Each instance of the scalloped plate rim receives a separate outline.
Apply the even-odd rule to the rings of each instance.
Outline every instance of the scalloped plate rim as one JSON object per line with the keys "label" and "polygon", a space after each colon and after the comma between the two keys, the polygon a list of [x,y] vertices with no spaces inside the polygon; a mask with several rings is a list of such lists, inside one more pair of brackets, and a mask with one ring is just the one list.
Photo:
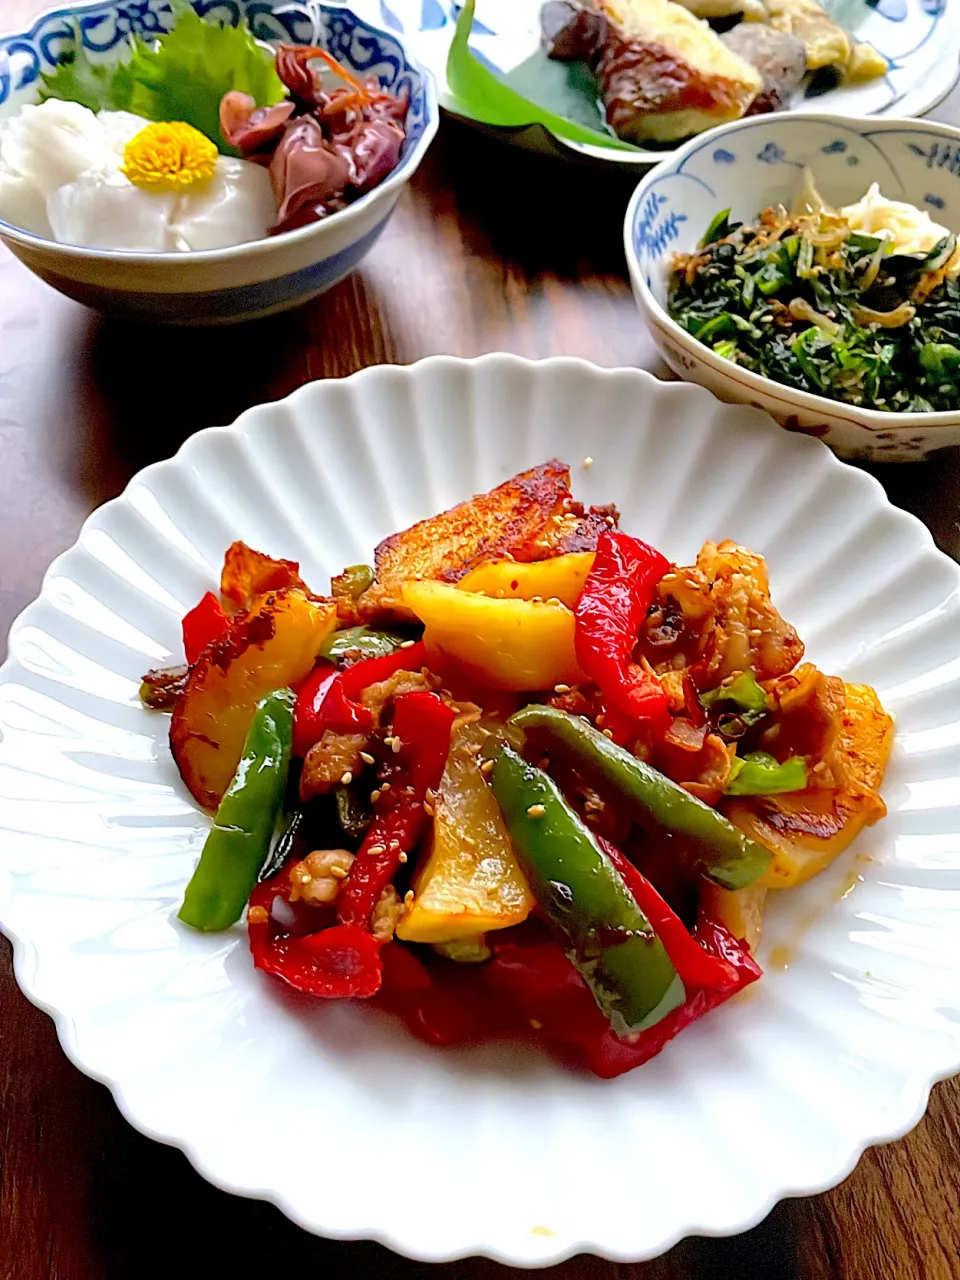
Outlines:
{"label": "scalloped plate rim", "polygon": [[[214,1175],[194,1141],[171,1128],[158,1128],[142,1120],[125,1096],[122,1079],[90,1064],[78,1047],[74,1016],[38,995],[36,977],[42,961],[38,949],[12,922],[16,912],[0,906],[0,929],[13,945],[15,979],[24,995],[53,1021],[62,1050],[77,1069],[109,1089],[123,1117],[141,1134],[182,1151],[192,1165],[207,1181],[228,1193],[273,1204],[291,1220],[310,1233],[337,1240],[373,1240],[409,1258],[434,1264],[479,1256],[526,1270],[556,1265],[584,1252],[619,1263],[640,1262],[660,1256],[689,1235],[720,1238],[738,1234],[759,1224],[781,1200],[817,1194],[835,1187],[851,1173],[867,1149],[895,1141],[909,1133],[923,1117],[934,1085],[960,1072],[960,1051],[923,1073],[915,1072],[894,1103],[884,1102],[891,1122],[875,1126],[840,1152],[836,1146],[830,1169],[822,1175],[767,1192],[749,1213],[719,1227],[687,1222],[653,1245],[617,1250],[585,1238],[551,1250],[545,1238],[541,1252],[520,1257],[490,1243],[470,1242],[445,1251],[431,1250],[411,1232],[409,1236],[372,1227],[346,1231],[323,1219],[320,1211],[309,1221],[280,1192]],[[309,381],[279,400],[248,407],[232,424],[208,427],[187,438],[173,456],[145,466],[130,479],[123,492],[94,510],[84,521],[76,541],[53,561],[44,575],[38,597],[21,611],[9,628],[9,654],[0,668],[0,685],[8,682],[20,665],[16,655],[17,636],[46,595],[50,581],[80,546],[87,531],[96,527],[102,512],[128,505],[128,490],[145,476],[172,469],[211,436],[230,436],[241,430],[258,430],[257,419],[296,399],[306,399],[328,384],[368,381],[385,376],[416,377],[416,370],[441,367],[522,369],[533,373],[563,368],[577,369],[589,376],[623,375],[652,383],[668,395],[715,403],[722,409],[745,411],[758,422],[767,415],[746,406],[725,405],[709,392],[693,384],[660,381],[647,371],[629,367],[604,368],[577,357],[551,357],[539,361],[495,351],[472,359],[443,355],[431,356],[409,365],[373,365],[346,377]],[[927,527],[915,515],[891,504],[877,478],[844,463],[819,441],[803,435],[784,433],[772,426],[786,447],[819,454],[831,470],[840,469],[872,499],[872,505],[922,533],[921,555],[948,566],[960,585],[960,567],[937,547]]]}

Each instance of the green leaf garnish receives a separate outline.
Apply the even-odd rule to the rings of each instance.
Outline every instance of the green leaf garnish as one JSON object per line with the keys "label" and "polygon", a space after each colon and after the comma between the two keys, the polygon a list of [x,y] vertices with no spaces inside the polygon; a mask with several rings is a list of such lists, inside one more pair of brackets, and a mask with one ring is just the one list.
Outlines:
{"label": "green leaf garnish", "polygon": [[[502,127],[520,127],[540,124],[558,138],[614,150],[637,152],[637,148],[600,130],[588,127],[533,102],[499,79],[476,59],[469,48],[468,41],[474,17],[475,0],[467,0],[459,15],[448,55],[446,74],[454,111],[484,124]],[[557,80],[551,77],[554,89]]]}
{"label": "green leaf garnish", "polygon": [[223,154],[237,155],[221,135],[218,112],[222,96],[234,89],[251,95],[259,107],[272,105],[283,99],[286,90],[276,72],[273,55],[259,47],[246,23],[236,28],[205,21],[187,3],[175,3],[176,25],[152,47],[135,37],[131,40],[129,61],[108,67],[93,64],[77,39],[75,52],[50,75],[42,76],[41,101],[53,97],[76,101],[92,110],[126,110],[151,121],[180,121],[190,124],[209,137]]}
{"label": "green leaf garnish", "polygon": [[83,46],[79,32],[74,23],[74,50],[64,54],[53,73],[41,73],[40,101],[55,99],[75,102],[95,112],[102,110],[128,110],[133,90],[132,78],[126,64],[94,64]]}

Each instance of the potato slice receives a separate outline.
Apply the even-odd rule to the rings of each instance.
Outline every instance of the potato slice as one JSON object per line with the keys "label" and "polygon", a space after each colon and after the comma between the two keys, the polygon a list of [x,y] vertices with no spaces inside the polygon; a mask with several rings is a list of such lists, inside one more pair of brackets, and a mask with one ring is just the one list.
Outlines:
{"label": "potato slice", "polygon": [[593,551],[562,555],[539,561],[524,563],[500,561],[479,565],[458,582],[459,589],[501,598],[520,598],[530,600],[538,597],[543,600],[558,599],[569,608],[574,609],[595,558]]}
{"label": "potato slice", "polygon": [[724,926],[736,940],[745,942],[751,953],[755,954],[761,938],[763,910],[768,890],[764,885],[756,883],[739,890],[726,890],[704,879],[700,887],[700,908],[702,915]]}
{"label": "potato slice", "polygon": [[586,680],[575,658],[575,615],[564,604],[513,599],[499,599],[463,591],[454,586],[437,582],[410,582],[403,587],[403,601],[425,625],[425,644],[457,662],[469,676],[498,689],[517,691],[549,690],[562,681],[572,685]]}
{"label": "potato slice", "polygon": [[296,588],[310,595],[299,574],[299,563],[271,557],[250,547],[241,541],[235,541],[227,550],[221,575],[221,595],[243,609],[251,609],[257,597],[268,592]]}
{"label": "potato slice", "polygon": [[484,731],[476,721],[462,724],[455,730],[440,789],[429,850],[414,883],[414,898],[397,926],[397,936],[403,940],[424,943],[445,943],[474,938],[486,932],[519,924],[529,915],[534,902],[518,864],[497,802],[480,772],[478,753],[484,739]]}
{"label": "potato slice", "polygon": [[249,611],[234,616],[222,639],[209,647],[191,669],[185,687],[174,709],[170,732],[171,751],[190,793],[203,807],[215,810],[234,775],[258,701],[267,694],[303,679],[313,669],[320,646],[338,623],[335,602],[312,599],[297,589],[262,595]]}
{"label": "potato slice", "polygon": [[846,683],[845,688],[845,706],[842,716],[839,746],[844,755],[848,772],[866,787],[875,790],[880,786],[892,750],[894,729],[892,718],[883,708],[874,689],[867,685]]}
{"label": "potato slice", "polygon": [[848,846],[865,826],[871,825],[885,815],[886,810],[882,800],[871,791],[856,793],[822,790],[730,802],[724,811],[729,820],[751,838],[770,850],[773,855],[771,866],[758,883],[772,889],[790,888],[806,882],[825,868]]}
{"label": "potato slice", "polygon": [[553,515],[562,513],[564,502],[570,499],[569,468],[556,459],[519,474],[497,487],[385,539],[375,550],[376,583],[382,588],[413,579],[437,579],[455,581],[480,562],[503,558],[506,552],[515,555],[540,534]]}

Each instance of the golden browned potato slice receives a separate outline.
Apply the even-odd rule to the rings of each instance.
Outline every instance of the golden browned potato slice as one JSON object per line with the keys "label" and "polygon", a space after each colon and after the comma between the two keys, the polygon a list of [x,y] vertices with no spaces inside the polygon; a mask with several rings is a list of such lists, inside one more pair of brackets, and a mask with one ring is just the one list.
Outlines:
{"label": "golden browned potato slice", "polygon": [[215,810],[233,777],[258,701],[269,693],[302,680],[314,666],[319,648],[338,623],[335,603],[310,598],[298,589],[262,595],[251,610],[235,616],[221,639],[208,647],[191,669],[185,687],[174,709],[170,733],[171,750],[187,787],[201,806]]}
{"label": "golden browned potato slice", "polygon": [[894,726],[892,718],[883,708],[874,689],[867,685],[846,683],[845,688],[846,698],[840,733],[840,745],[849,772],[866,787],[875,790],[880,786],[892,750]]}
{"label": "golden browned potato slice", "polygon": [[866,791],[858,795],[826,790],[800,792],[786,795],[731,802],[725,809],[726,816],[746,834],[770,850],[773,855],[772,864],[759,883],[769,888],[791,888],[805,882],[824,869],[848,846],[864,827],[874,823],[886,814],[885,806],[877,795]]}
{"label": "golden browned potato slice", "polygon": [[382,586],[418,579],[456,581],[482,561],[501,559],[520,550],[533,541],[553,515],[562,512],[564,500],[569,498],[569,468],[555,459],[516,476],[487,493],[475,497],[384,540],[375,550],[376,582]]}
{"label": "golden browned potato slice", "polygon": [[309,594],[299,574],[299,563],[287,560],[275,559],[250,547],[241,541],[235,541],[227,550],[221,575],[221,595],[243,609],[250,608],[257,596],[270,591],[277,591],[295,587]]}

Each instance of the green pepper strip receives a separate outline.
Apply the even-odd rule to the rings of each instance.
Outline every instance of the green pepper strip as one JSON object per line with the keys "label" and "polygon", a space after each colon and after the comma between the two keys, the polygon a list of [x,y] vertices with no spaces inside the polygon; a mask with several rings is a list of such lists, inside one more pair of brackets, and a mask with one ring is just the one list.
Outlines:
{"label": "green pepper strip", "polygon": [[752,671],[744,671],[727,686],[722,685],[715,689],[700,695],[701,702],[708,709],[717,703],[729,702],[746,711],[767,711],[767,695],[758,683]]}
{"label": "green pepper strip", "polygon": [[199,862],[187,888],[178,918],[198,930],[214,932],[226,929],[239,919],[269,853],[270,843],[283,802],[290,759],[295,695],[287,688],[268,695],[258,705],[235,776],[223,798],[203,848]]}
{"label": "green pepper strip", "polygon": [[724,817],[657,770],[639,760],[598,731],[584,719],[545,705],[531,705],[512,716],[508,723],[526,732],[545,733],[554,743],[570,752],[579,764],[616,790],[641,823],[651,820],[660,827],[693,840],[704,852],[697,865],[701,873],[725,889],[741,889],[751,884],[768,869],[772,854],[742,833]]}
{"label": "green pepper strip", "polygon": [[773,756],[763,752],[751,752],[743,758],[735,760],[725,791],[729,795],[772,795],[806,790],[808,779],[807,765],[802,757],[794,756],[779,764]]}
{"label": "green pepper strip", "polygon": [[509,747],[502,747],[491,776],[492,791],[502,811],[515,851],[539,906],[564,938],[567,953],[617,1034],[625,1035],[654,1025],[687,999],[684,987],[661,942],[612,863],[547,774],[527,763]]}
{"label": "green pepper strip", "polygon": [[358,626],[335,632],[321,647],[318,656],[335,663],[346,655],[356,651],[360,656],[358,660],[385,656],[398,650],[406,637],[386,631],[373,631],[364,626]]}

